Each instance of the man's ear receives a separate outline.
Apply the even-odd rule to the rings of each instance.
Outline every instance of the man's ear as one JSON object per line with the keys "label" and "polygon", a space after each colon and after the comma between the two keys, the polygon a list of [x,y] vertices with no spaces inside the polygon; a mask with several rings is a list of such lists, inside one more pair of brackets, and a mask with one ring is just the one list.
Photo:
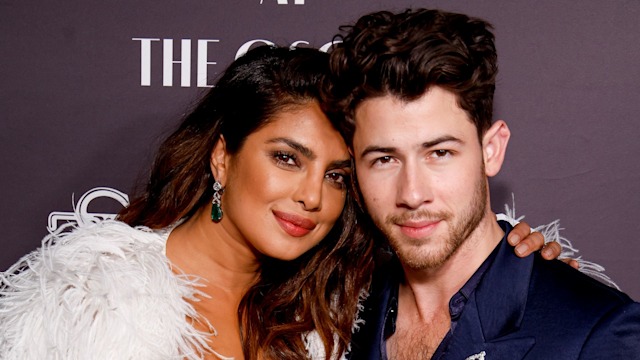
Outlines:
{"label": "man's ear", "polygon": [[219,181],[222,185],[224,187],[226,183],[227,173],[227,169],[229,165],[229,157],[226,150],[226,142],[223,136],[221,134],[218,140],[212,150],[210,158],[210,168],[212,173],[215,180]]}
{"label": "man's ear", "polygon": [[482,141],[483,157],[485,168],[485,174],[489,177],[495,176],[500,170],[504,160],[509,139],[510,139],[510,131],[506,123],[502,120],[498,120],[484,133]]}

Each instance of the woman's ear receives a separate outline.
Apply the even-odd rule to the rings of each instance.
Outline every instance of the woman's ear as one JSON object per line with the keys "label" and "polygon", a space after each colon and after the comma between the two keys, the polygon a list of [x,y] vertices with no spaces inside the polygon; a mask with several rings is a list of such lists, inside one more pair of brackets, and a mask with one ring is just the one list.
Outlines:
{"label": "woman's ear", "polygon": [[510,131],[506,123],[502,120],[498,120],[487,130],[483,136],[482,144],[483,152],[483,157],[485,169],[485,174],[489,177],[495,176],[500,170],[504,160],[509,139],[510,139]]}
{"label": "woman's ear", "polygon": [[210,158],[210,168],[212,173],[215,180],[219,181],[222,185],[224,187],[226,183],[227,171],[228,164],[229,160],[227,155],[225,137],[221,135],[212,150]]}

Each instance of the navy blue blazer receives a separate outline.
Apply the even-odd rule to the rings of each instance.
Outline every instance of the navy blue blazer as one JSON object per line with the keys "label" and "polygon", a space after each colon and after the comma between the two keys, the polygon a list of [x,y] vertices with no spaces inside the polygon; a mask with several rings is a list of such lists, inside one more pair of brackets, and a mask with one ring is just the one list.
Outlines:
{"label": "navy blue blazer", "polygon": [[[467,359],[504,360],[531,359],[640,359],[640,304],[633,301],[626,295],[583,274],[560,261],[546,261],[537,254],[521,259],[515,255],[512,247],[503,239],[497,250],[496,257],[467,302],[459,319],[442,359],[463,360]],[[377,269],[372,289],[361,316],[366,322],[353,336],[350,360],[381,359],[379,350],[383,341],[383,324],[387,320],[390,296],[398,286],[399,274],[383,267]]]}

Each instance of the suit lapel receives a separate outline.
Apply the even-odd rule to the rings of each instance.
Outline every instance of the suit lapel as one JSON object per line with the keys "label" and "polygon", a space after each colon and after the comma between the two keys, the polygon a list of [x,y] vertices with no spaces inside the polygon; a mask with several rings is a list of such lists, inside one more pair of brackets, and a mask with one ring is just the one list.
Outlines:
{"label": "suit lapel", "polygon": [[522,359],[535,343],[535,339],[531,337],[518,337],[514,334],[519,328],[523,318],[528,294],[528,290],[533,262],[533,255],[523,259],[516,257],[511,246],[504,239],[499,246],[495,259],[466,305],[464,309],[451,341],[446,352],[445,359],[471,360]]}
{"label": "suit lapel", "polygon": [[474,295],[465,307],[464,311],[452,340],[443,359],[460,360],[513,360],[522,359],[535,343],[535,339],[530,337],[516,338],[515,337],[492,339],[487,339],[483,331],[483,325],[480,320],[476,305],[476,299]]}

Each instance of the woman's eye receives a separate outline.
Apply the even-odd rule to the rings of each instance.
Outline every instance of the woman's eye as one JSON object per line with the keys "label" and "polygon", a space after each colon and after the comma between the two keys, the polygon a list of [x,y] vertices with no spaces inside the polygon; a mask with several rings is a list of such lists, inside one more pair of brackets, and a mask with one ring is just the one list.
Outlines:
{"label": "woman's eye", "polygon": [[277,163],[288,166],[296,166],[297,164],[295,155],[291,154],[292,153],[279,152],[275,152],[272,156],[276,159]]}
{"label": "woman's eye", "polygon": [[325,175],[326,180],[327,179],[332,183],[340,187],[344,187],[347,181],[347,175],[343,173],[337,172],[330,172]]}

